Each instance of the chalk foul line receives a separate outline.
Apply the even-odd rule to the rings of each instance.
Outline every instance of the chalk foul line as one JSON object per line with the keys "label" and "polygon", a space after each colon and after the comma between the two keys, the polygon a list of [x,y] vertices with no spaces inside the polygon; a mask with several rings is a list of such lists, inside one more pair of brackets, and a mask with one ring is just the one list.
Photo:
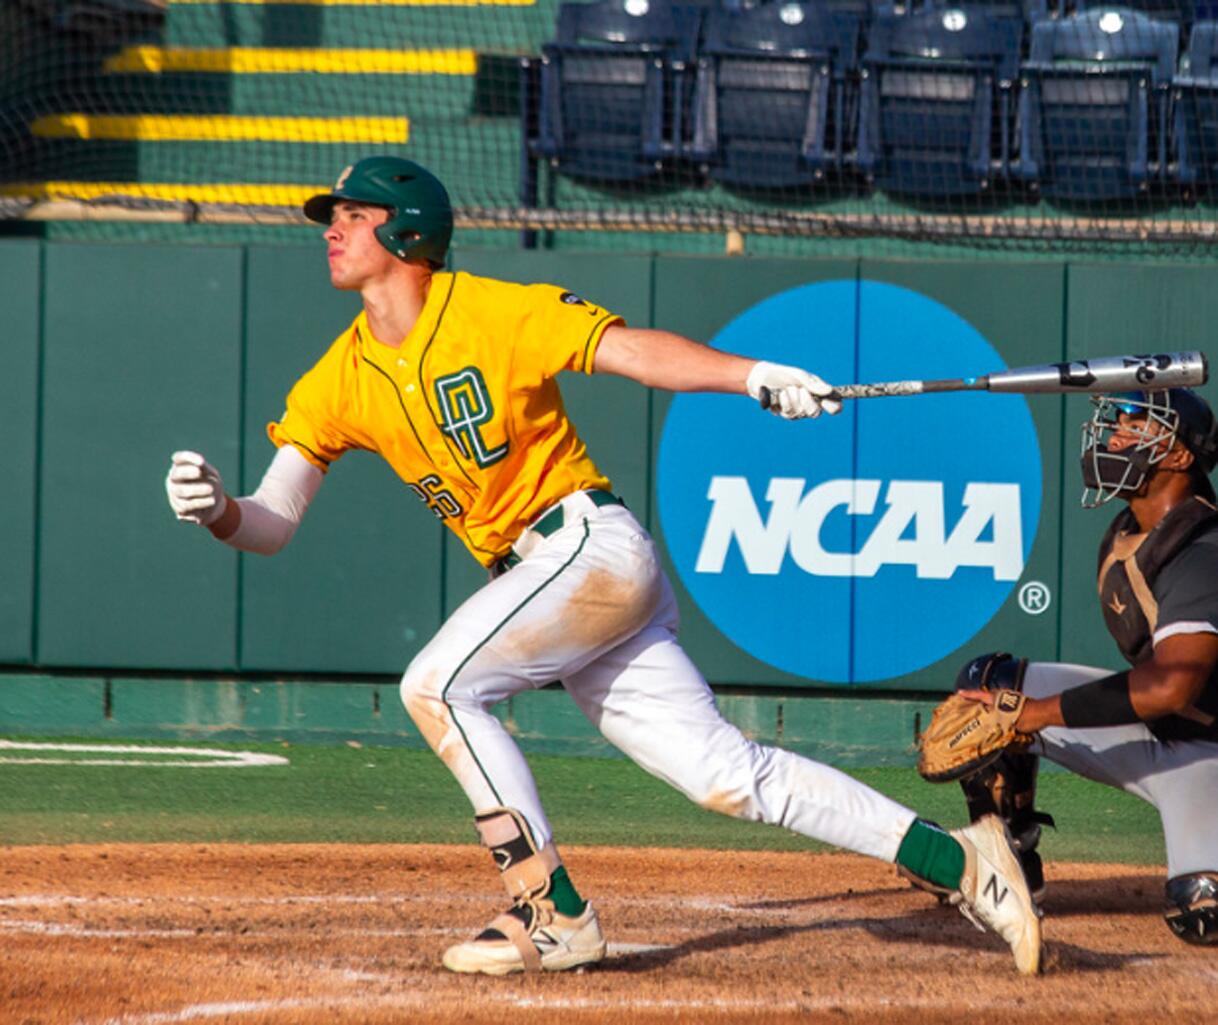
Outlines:
{"label": "chalk foul line", "polygon": [[[172,746],[20,742],[0,740],[0,764],[27,765],[131,766],[150,767],[190,767],[195,768],[228,767],[240,768],[289,765],[289,760],[282,756],[255,752]],[[78,754],[104,754],[105,758],[69,757]],[[36,752],[31,755],[10,754],[9,752]],[[116,755],[141,757],[112,757]]]}

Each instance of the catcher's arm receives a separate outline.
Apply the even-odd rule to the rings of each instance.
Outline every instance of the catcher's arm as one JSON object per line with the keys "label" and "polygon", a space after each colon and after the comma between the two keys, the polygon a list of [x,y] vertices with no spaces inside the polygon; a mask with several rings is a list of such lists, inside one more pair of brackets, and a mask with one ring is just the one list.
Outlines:
{"label": "catcher's arm", "polygon": [[[1130,724],[1185,712],[1198,698],[1218,662],[1218,635],[1207,632],[1174,634],[1156,644],[1153,657],[1132,669],[1084,684],[1058,695],[1025,701],[1014,726],[1020,733],[1033,734],[1047,727],[1089,728]],[[977,689],[958,691],[959,697],[993,708],[995,692]]]}

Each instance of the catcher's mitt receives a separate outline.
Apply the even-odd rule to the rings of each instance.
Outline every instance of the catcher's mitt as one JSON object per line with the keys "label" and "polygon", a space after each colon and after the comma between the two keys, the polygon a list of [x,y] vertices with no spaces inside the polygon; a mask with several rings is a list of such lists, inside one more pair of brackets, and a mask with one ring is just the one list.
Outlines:
{"label": "catcher's mitt", "polygon": [[978,772],[997,760],[1004,751],[1025,749],[1032,740],[1032,735],[1018,732],[1014,727],[1026,700],[1020,692],[1003,689],[994,692],[993,707],[953,694],[936,707],[929,725],[919,738],[918,772],[930,782],[943,782],[962,778]]}

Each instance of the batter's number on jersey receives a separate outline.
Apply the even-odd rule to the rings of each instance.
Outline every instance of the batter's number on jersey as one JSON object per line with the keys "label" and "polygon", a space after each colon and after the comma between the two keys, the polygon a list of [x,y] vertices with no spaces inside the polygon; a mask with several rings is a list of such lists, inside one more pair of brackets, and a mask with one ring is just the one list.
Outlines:
{"label": "batter's number on jersey", "polygon": [[463,510],[461,506],[449,491],[442,488],[443,482],[439,476],[433,474],[423,478],[417,483],[408,483],[408,485],[428,507],[437,518],[442,519],[462,516]]}
{"label": "batter's number on jersey", "polygon": [[472,366],[435,380],[435,387],[444,433],[453,439],[463,456],[476,462],[479,467],[485,468],[501,460],[508,452],[507,442],[492,448],[483,435],[482,428],[494,417],[494,407],[480,369]]}

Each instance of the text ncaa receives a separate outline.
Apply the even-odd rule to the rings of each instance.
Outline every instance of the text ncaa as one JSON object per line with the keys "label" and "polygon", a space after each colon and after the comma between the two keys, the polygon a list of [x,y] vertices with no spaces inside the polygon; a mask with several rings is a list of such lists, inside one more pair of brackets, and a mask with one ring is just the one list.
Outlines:
{"label": "text ncaa", "polygon": [[[989,622],[1023,574],[1039,521],[1042,482],[1041,451],[1027,401],[1020,395],[954,394],[848,401],[840,416],[793,424],[764,415],[737,397],[679,394],[669,408],[661,436],[657,469],[659,523],[679,578],[701,610],[727,638],[759,660],[796,675],[833,683],[862,683],[896,677],[930,665],[966,644]],[[877,282],[848,280],[806,285],[772,296],[738,316],[711,340],[716,347],[807,367],[833,383],[956,376],[1001,369],[1006,362],[976,329],[945,306],[911,290]]]}

